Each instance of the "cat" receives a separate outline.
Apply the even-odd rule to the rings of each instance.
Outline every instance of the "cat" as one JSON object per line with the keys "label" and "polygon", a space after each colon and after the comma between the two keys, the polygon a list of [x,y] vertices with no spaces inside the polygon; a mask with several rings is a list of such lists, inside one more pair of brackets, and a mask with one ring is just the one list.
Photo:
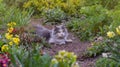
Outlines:
{"label": "cat", "polygon": [[40,25],[36,25],[32,26],[35,28],[35,34],[36,34],[40,37],[45,38],[45,39],[47,42],[50,38],[50,34],[52,33],[51,30],[48,29]]}
{"label": "cat", "polygon": [[58,45],[66,44],[68,42],[72,42],[72,40],[71,39],[67,39],[69,34],[68,33],[67,29],[64,24],[62,24],[60,25],[55,26],[51,29],[53,30],[50,30],[40,25],[38,26],[37,24],[36,29],[36,34],[37,34],[41,37],[45,38],[48,42],[50,44],[60,44]]}

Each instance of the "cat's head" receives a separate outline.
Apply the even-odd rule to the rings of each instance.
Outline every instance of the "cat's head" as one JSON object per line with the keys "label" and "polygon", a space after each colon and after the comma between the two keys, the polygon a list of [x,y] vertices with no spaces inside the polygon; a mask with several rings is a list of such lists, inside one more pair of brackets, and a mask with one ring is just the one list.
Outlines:
{"label": "cat's head", "polygon": [[67,30],[65,26],[66,25],[60,24],[62,25],[54,26],[53,31],[53,35],[56,37],[61,39],[65,37],[67,32]]}

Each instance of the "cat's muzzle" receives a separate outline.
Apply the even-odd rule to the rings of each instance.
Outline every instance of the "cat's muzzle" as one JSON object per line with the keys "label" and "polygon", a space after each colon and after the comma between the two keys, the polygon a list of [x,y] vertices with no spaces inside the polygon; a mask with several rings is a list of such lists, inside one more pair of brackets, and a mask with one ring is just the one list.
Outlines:
{"label": "cat's muzzle", "polygon": [[58,38],[62,39],[63,37],[64,39],[64,34],[58,34]]}

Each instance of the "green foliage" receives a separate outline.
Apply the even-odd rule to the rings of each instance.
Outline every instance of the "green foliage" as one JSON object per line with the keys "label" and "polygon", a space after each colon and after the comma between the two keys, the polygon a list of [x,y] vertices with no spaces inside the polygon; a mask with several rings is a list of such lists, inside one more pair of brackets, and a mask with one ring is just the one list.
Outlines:
{"label": "green foliage", "polygon": [[[80,12],[82,15],[80,19],[76,20],[76,19],[72,21],[68,24],[68,28],[70,25],[71,29],[76,30],[78,31],[76,32],[79,38],[80,36],[80,39],[85,40],[89,40],[90,37],[98,35],[98,33],[99,33],[103,30],[101,29],[104,29],[104,26],[108,24],[107,21],[106,17],[107,19],[107,13],[106,15],[107,10],[100,5],[93,5],[95,6],[90,6],[82,7],[80,11]],[[102,33],[103,34],[99,34],[100,35],[104,34]]]}
{"label": "green foliage", "polygon": [[59,51],[58,55],[54,55],[56,56],[52,59],[51,64],[51,66],[49,67],[79,67],[79,65],[74,63],[76,63],[76,59],[78,57],[72,52],[68,52],[64,50],[61,51]]}
{"label": "green foliage", "polygon": [[49,55],[45,54],[44,55],[40,54],[40,49],[41,47],[39,45],[33,44],[32,48],[28,47],[27,50],[25,46],[18,46],[20,47],[13,46],[10,48],[8,53],[10,54],[10,58],[13,66],[16,67],[20,66],[23,67],[35,67],[33,66],[38,67],[49,67],[51,58]]}
{"label": "green foliage", "polygon": [[66,16],[64,12],[65,11],[60,10],[62,9],[57,8],[56,9],[52,9],[46,10],[44,11],[43,16],[45,16],[48,23],[49,21],[52,22],[59,22],[64,19],[66,18]]}
{"label": "green foliage", "polygon": [[90,5],[88,6],[93,5],[100,4],[104,7],[108,9],[114,9],[116,5],[118,5],[120,1],[118,0],[91,0],[93,1],[89,0],[85,0],[85,5]]}
{"label": "green foliage", "polygon": [[115,61],[111,59],[105,58],[101,58],[97,60],[95,66],[96,67],[120,67],[120,64]]}
{"label": "green foliage", "polygon": [[91,47],[88,47],[86,52],[85,55],[85,56],[90,57],[98,56],[99,55],[103,52],[108,51],[106,47],[106,44],[102,42],[93,42],[91,45]]}
{"label": "green foliage", "polygon": [[[13,21],[17,23],[16,24],[19,26],[23,26],[29,23],[32,13],[32,11],[30,10],[26,11],[26,10],[21,11],[20,9],[15,8],[11,8],[7,13],[6,11],[6,16],[5,14],[3,22],[9,22]],[[9,20],[6,20],[7,19]]]}
{"label": "green foliage", "polygon": [[27,0],[29,1],[25,2],[24,7],[27,8],[31,8],[32,7],[35,11],[35,13],[39,13],[37,12],[42,13],[44,9],[52,9],[59,8],[63,10],[61,11],[63,11],[69,15],[77,15],[77,13],[80,7],[84,4],[84,0],[74,0],[76,1],[72,0],[65,0],[67,1],[63,0],[40,0],[42,1],[38,0]]}
{"label": "green foliage", "polygon": [[111,30],[115,29],[119,24],[120,26],[120,21],[119,23],[120,19],[120,14],[119,16],[120,12],[120,9],[116,10],[113,10],[109,12],[108,11],[108,16],[112,19],[109,29],[110,27],[110,31]]}
{"label": "green foliage", "polygon": [[117,62],[118,64],[120,61],[120,42],[119,35],[114,36],[113,38],[109,38],[107,43],[105,44],[107,44],[107,48],[111,54],[111,56],[109,58]]}
{"label": "green foliage", "polygon": [[4,3],[7,4],[8,7],[13,6],[15,6],[22,9],[23,7],[24,2],[28,1],[26,0],[3,0]]}
{"label": "green foliage", "polygon": [[7,9],[5,4],[1,4],[2,6],[0,8],[1,8],[0,11],[0,16],[1,14],[0,18],[1,22],[0,23],[1,23],[0,27],[2,24],[2,27],[5,23],[5,25],[10,22],[16,22],[17,26],[23,26],[29,23],[29,21],[33,12],[32,10],[22,10],[22,11],[18,8],[13,7],[9,8],[8,7]]}
{"label": "green foliage", "polygon": [[[108,55],[108,58],[104,58],[100,59],[96,62],[96,67],[101,67],[102,64],[102,67],[120,67],[120,38],[119,40],[120,31],[119,27],[116,27],[116,31],[115,32],[117,33],[112,32],[114,31],[108,32],[107,33],[108,38],[106,40],[106,44],[105,42],[106,46],[106,47],[110,53],[110,55]],[[111,34],[111,32],[113,33],[115,34]]]}

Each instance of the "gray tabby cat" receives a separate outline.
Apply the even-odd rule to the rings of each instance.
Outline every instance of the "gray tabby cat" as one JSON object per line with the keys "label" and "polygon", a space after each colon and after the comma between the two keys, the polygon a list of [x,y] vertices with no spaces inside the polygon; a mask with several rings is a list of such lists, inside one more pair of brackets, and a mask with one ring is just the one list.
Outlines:
{"label": "gray tabby cat", "polygon": [[48,42],[48,43],[53,44],[60,44],[58,45],[66,44],[66,42],[72,42],[72,40],[71,39],[67,39],[68,37],[68,32],[65,26],[66,25],[61,24],[63,25],[54,26],[52,30],[50,30],[42,26],[35,26],[36,28],[36,34],[37,34],[41,37],[45,38]]}

